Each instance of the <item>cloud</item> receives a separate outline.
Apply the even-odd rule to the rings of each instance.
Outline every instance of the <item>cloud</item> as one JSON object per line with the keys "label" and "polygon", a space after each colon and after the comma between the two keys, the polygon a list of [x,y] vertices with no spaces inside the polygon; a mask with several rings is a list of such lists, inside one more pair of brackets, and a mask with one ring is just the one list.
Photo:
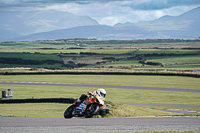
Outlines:
{"label": "cloud", "polygon": [[133,9],[144,10],[158,10],[170,8],[177,6],[189,6],[200,5],[200,1],[198,0],[149,0],[147,1],[146,1],[142,3],[135,5],[134,3],[132,6]]}
{"label": "cloud", "polygon": [[[142,21],[146,21],[150,20],[157,19],[165,15],[177,16],[196,7],[197,5],[193,6],[191,2],[191,6],[172,6],[172,3],[166,7],[162,6],[164,7],[160,9],[159,10],[158,7],[153,6],[161,0],[136,0],[132,1],[124,0],[126,1],[121,1],[99,2],[91,2],[86,4],[72,3],[56,4],[47,6],[45,10],[58,10],[60,11],[69,12],[76,15],[84,16],[88,16],[96,20],[101,24],[109,25],[113,25],[117,23],[135,22]],[[146,7],[144,10],[141,6],[139,9],[139,6],[146,4],[144,3],[150,4],[151,1],[152,2],[151,9],[152,7],[151,11],[149,6],[148,11]],[[166,2],[160,2],[162,4],[159,6],[172,2],[169,0],[163,0]],[[182,5],[184,5],[183,2]]]}
{"label": "cloud", "polygon": [[200,4],[200,1],[198,0],[1,0],[0,3],[1,6],[7,6],[12,5],[19,6],[28,6],[29,4],[33,5],[37,5],[38,6],[41,4],[48,4],[71,3],[85,4],[96,3],[110,3],[114,2],[127,3],[132,3],[133,8],[135,8],[143,10],[161,9],[165,8],[169,8],[173,6],[177,6],[192,5]]}
{"label": "cloud", "polygon": [[30,10],[28,11],[41,10],[53,10],[67,12],[80,16],[88,16],[98,21],[100,24],[113,25],[117,23],[135,22],[142,21],[146,21],[150,20],[157,19],[165,15],[177,16],[194,8],[200,5],[200,0],[0,0],[0,6],[1,6],[0,10],[25,11]]}
{"label": "cloud", "polygon": [[127,17],[124,16],[130,16],[128,15],[133,14],[133,10],[129,7],[127,6],[123,6],[122,2],[112,2],[106,3],[100,2],[102,3],[90,3],[82,5],[77,3],[68,3],[62,4],[50,5],[46,7],[46,10],[57,10],[67,12],[69,12],[76,15],[83,16],[88,16],[96,20],[101,24],[113,25],[119,22],[125,22],[127,21]]}

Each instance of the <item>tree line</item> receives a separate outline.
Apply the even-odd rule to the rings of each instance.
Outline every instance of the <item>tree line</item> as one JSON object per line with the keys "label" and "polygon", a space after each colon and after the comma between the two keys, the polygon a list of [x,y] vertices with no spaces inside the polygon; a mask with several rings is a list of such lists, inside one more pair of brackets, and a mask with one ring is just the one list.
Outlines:
{"label": "tree line", "polygon": [[1,57],[0,59],[0,63],[3,64],[13,64],[28,65],[37,65],[46,64],[50,64],[50,65],[58,63],[59,64],[63,64],[63,62],[62,61],[52,60],[39,60],[41,61],[37,60],[25,60],[21,58],[7,58]]}

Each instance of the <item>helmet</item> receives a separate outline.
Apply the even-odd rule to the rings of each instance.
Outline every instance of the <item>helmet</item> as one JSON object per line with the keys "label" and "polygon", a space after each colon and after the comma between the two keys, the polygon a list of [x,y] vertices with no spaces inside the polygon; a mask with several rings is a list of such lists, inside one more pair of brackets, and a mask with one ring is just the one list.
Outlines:
{"label": "helmet", "polygon": [[96,93],[97,91],[97,93],[100,97],[105,98],[106,94],[106,91],[103,89],[97,89]]}

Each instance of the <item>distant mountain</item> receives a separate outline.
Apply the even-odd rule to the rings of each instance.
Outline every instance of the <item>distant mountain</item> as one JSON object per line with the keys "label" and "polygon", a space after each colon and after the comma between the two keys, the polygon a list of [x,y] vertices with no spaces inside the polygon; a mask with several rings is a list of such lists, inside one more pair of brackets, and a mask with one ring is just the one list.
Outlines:
{"label": "distant mountain", "polygon": [[[9,39],[9,38],[15,38],[21,36],[19,34],[9,31],[2,29],[0,29],[0,41],[5,41]],[[11,40],[12,40],[13,39],[11,39]]]}
{"label": "distant mountain", "polygon": [[24,41],[43,40],[47,40],[64,39],[83,38],[95,38],[105,40],[115,40],[135,38],[135,37],[139,38],[148,37],[152,37],[154,34],[156,38],[156,36],[154,33],[137,27],[126,27],[120,28],[122,27],[117,28],[109,26],[103,25],[95,25],[91,26],[81,26],[77,27],[58,30],[47,32],[33,34],[21,37],[16,38],[13,40],[18,41]]}
{"label": "distant mountain", "polygon": [[48,40],[61,39],[84,38],[95,38],[96,36],[100,36],[106,34],[112,33],[114,32],[114,28],[109,26],[99,25],[95,25],[91,26],[82,26],[71,28],[64,29],[58,30],[47,32],[33,34],[21,37],[15,38],[16,41],[21,41],[21,40],[25,41],[42,40]]}
{"label": "distant mountain", "polygon": [[[45,32],[55,30],[68,28],[80,26],[94,25],[98,25],[98,22],[86,16],[77,16],[66,12],[56,11],[51,10],[49,11],[30,11],[26,12],[12,11],[0,11],[0,29],[5,30],[3,31],[9,32],[16,33],[22,36],[23,35],[27,35],[35,33]],[[2,31],[1,33],[0,31],[0,36],[3,35]],[[10,39],[11,36],[6,37]]]}
{"label": "distant mountain", "polygon": [[[10,39],[7,41],[22,41],[45,40],[63,39],[82,38],[92,38],[109,40],[134,39],[156,39],[179,38],[200,38],[200,16],[199,18],[200,11],[200,7],[194,9],[179,16],[164,16],[158,19],[151,21],[146,21],[135,23],[131,23],[117,24],[114,26],[110,26],[100,25],[95,21],[89,18],[85,17],[81,18],[76,16],[70,21],[69,19],[69,23],[75,22],[77,17],[77,21],[84,22],[80,19],[85,20],[85,26],[84,23],[80,26],[70,28],[58,29],[59,25],[55,26],[51,26],[56,23],[49,21],[45,21],[45,16],[37,17],[41,15],[35,14],[40,22],[48,22],[45,28],[44,24],[40,29],[39,23],[34,19],[34,22],[28,24],[37,25],[37,31],[42,30],[47,30],[53,28],[60,30],[56,30],[38,33],[30,34],[26,36]],[[51,20],[54,21],[58,18],[62,18],[58,16]],[[52,16],[53,11],[52,13],[46,13]],[[64,21],[62,25],[68,21]],[[23,28],[25,27],[20,27]]]}
{"label": "distant mountain", "polygon": [[116,24],[114,27],[118,27],[135,26],[154,32],[156,32],[158,33],[158,37],[156,38],[198,38],[200,35],[200,16],[199,18],[200,11],[200,7],[194,9],[179,16],[164,16],[156,20],[150,21],[146,21],[135,23]]}

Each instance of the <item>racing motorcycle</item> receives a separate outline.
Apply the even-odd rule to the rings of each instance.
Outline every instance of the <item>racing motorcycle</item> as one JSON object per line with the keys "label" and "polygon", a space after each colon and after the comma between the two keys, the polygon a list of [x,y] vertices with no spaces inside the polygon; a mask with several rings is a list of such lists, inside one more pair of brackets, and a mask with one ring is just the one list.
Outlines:
{"label": "racing motorcycle", "polygon": [[104,101],[102,97],[100,97],[97,95],[90,94],[90,96],[84,101],[80,104],[77,103],[77,99],[71,106],[68,107],[64,113],[64,118],[71,118],[75,116],[80,117],[90,118],[96,115],[99,115],[103,117],[107,114],[109,113],[109,109],[103,109],[104,105]]}

